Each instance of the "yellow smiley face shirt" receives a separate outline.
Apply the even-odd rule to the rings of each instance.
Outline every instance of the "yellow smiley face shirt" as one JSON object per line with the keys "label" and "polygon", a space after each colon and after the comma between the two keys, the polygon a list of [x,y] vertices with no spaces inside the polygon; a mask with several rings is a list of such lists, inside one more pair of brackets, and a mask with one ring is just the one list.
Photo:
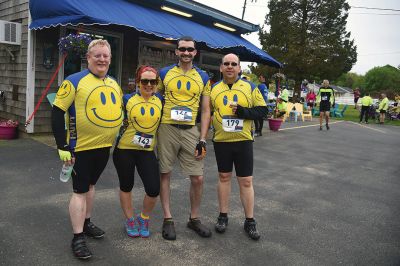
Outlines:
{"label": "yellow smiley face shirt", "polygon": [[164,95],[165,102],[161,124],[177,124],[194,125],[199,107],[200,99],[201,95],[210,96],[210,84],[208,75],[205,72],[194,66],[193,68],[186,72],[185,72],[177,65],[174,65],[167,67],[160,70],[160,90]]}
{"label": "yellow smiley face shirt", "polygon": [[68,128],[67,141],[71,149],[75,151],[81,151],[112,146],[121,125],[123,119],[122,102],[122,91],[116,81],[108,76],[103,79],[99,78],[87,70],[83,70],[68,77],[64,80],[59,89],[53,104],[67,113],[66,123]]}
{"label": "yellow smiley face shirt", "polygon": [[133,93],[124,96],[123,98],[128,125],[126,130],[122,135],[117,146],[120,149],[130,149],[152,151],[154,148],[156,140],[156,133],[161,120],[162,112],[162,99],[161,95],[157,93],[150,97],[146,103],[145,99],[138,93]]}
{"label": "yellow smiley face shirt", "polygon": [[217,82],[212,86],[210,95],[213,111],[213,118],[212,122],[214,129],[214,134],[213,141],[218,142],[236,142],[240,141],[253,140],[252,127],[253,120],[243,119],[239,119],[232,111],[230,104],[231,102],[235,102],[239,105],[246,108],[251,108],[257,106],[267,106],[259,90],[256,85],[247,81],[239,79],[230,87],[222,81]]}

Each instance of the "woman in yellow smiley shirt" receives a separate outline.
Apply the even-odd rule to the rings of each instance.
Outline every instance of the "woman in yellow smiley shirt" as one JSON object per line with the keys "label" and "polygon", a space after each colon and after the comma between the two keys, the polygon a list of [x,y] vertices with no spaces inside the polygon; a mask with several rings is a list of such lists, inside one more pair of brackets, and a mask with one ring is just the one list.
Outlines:
{"label": "woman in yellow smiley shirt", "polygon": [[[113,154],[113,160],[118,174],[120,185],[120,199],[121,207],[126,218],[125,225],[125,229],[129,237],[150,237],[149,226],[150,215],[156,203],[160,188],[159,166],[154,151],[157,130],[161,119],[162,111],[162,96],[156,93],[156,89],[158,81],[158,73],[154,68],[147,66],[138,67],[136,74],[136,84],[139,84],[139,92],[125,95],[123,99],[124,104],[125,116],[128,125],[120,137]],[[132,190],[134,183],[134,177],[135,167],[141,178],[144,186],[145,192],[142,211],[135,217],[132,201]]]}

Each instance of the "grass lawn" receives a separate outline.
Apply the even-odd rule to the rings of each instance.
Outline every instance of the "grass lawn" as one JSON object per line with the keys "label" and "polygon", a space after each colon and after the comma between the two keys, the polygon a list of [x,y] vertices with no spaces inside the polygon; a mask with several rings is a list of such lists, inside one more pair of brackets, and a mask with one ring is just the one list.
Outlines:
{"label": "grass lawn", "polygon": [[[333,119],[340,120],[351,121],[355,122],[359,122],[360,113],[358,109],[354,109],[354,106],[350,105],[349,105],[346,110],[343,118],[333,117]],[[385,120],[385,124],[390,125],[400,126],[400,120]],[[370,124],[371,123],[375,123],[373,119],[369,119]],[[344,105],[339,105],[339,110],[342,110],[343,106]],[[360,109],[362,108],[360,107],[359,107]]]}

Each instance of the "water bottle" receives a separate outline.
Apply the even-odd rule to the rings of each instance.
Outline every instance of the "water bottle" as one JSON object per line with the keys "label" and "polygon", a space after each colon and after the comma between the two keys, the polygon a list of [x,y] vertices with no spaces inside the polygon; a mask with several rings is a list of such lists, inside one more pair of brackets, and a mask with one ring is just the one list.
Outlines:
{"label": "water bottle", "polygon": [[69,178],[70,179],[73,168],[73,164],[69,165],[65,164],[64,163],[60,173],[60,181],[63,182],[68,182]]}

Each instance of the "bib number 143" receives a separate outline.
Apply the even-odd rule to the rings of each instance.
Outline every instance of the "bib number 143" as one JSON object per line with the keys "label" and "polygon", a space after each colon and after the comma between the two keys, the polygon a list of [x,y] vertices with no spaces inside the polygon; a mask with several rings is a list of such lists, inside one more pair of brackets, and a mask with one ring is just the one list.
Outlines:
{"label": "bib number 143", "polygon": [[140,146],[144,148],[149,148],[151,145],[153,141],[153,136],[148,134],[140,133],[139,132],[135,134],[133,139],[133,143]]}

